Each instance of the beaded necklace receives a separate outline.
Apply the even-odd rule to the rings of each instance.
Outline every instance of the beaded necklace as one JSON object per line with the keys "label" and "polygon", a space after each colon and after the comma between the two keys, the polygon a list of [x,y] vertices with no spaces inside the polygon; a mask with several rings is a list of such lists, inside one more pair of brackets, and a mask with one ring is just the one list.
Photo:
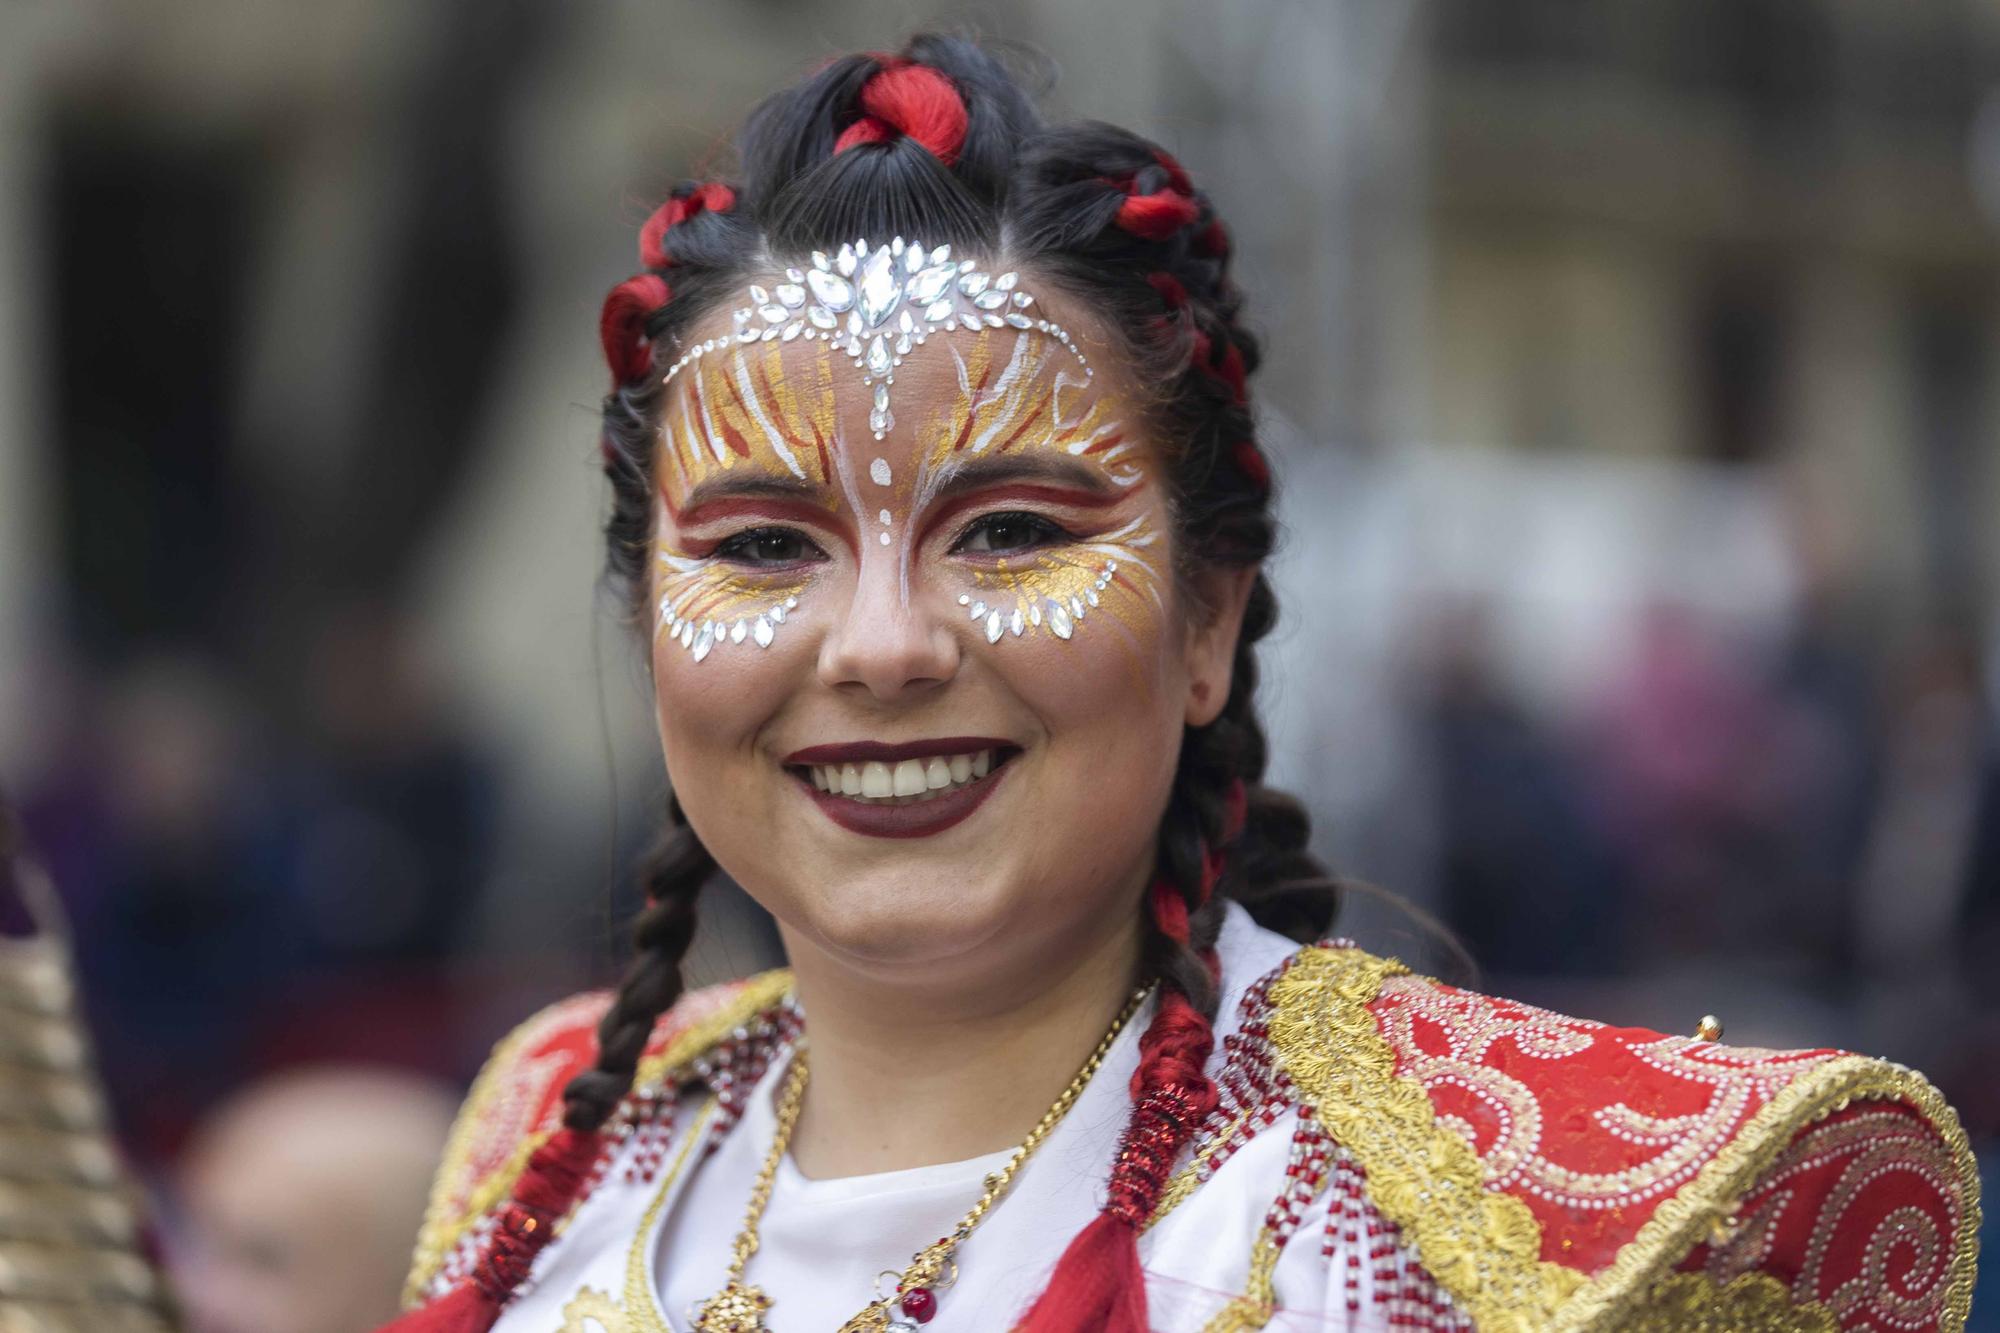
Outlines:
{"label": "beaded necklace", "polygon": [[[1136,989],[1082,1067],[1004,1164],[984,1178],[984,1192],[948,1234],[916,1254],[900,1273],[888,1269],[878,1276],[878,1296],[840,1327],[840,1333],[912,1333],[936,1315],[939,1293],[953,1285],[957,1275],[955,1252],[1006,1192],[1017,1171],[1066,1114],[1103,1061],[1115,1039],[1152,990],[1150,985]],[[758,1226],[769,1200],[776,1172],[788,1147],[802,1104],[809,1075],[803,1039],[793,1058],[778,1102],[773,1140],[754,1181],[744,1222],[733,1244],[733,1255],[722,1290],[691,1307],[689,1317],[694,1333],[771,1333],[763,1318],[773,1302],[760,1288],[743,1280],[747,1263],[759,1246]],[[881,1293],[881,1279],[893,1278],[893,1290]]]}

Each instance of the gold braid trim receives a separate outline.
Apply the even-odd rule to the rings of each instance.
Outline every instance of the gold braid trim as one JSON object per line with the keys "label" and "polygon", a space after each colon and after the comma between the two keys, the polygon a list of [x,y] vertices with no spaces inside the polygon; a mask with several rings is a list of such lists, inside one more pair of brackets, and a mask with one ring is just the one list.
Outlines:
{"label": "gold braid trim", "polygon": [[[465,1178],[480,1130],[501,1098],[528,1037],[534,1034],[538,1019],[568,1001],[561,1001],[518,1025],[495,1045],[455,1118],[432,1188],[403,1291],[405,1309],[421,1304],[425,1288],[462,1237],[484,1214],[507,1197],[533,1152],[550,1136],[552,1129],[529,1134],[503,1166],[473,1186],[462,1205],[454,1203],[454,1192]],[[675,1033],[660,1052],[639,1061],[633,1087],[643,1087],[670,1077],[684,1080],[687,1067],[735,1030],[782,1001],[791,989],[791,973],[784,968],[750,977],[718,1010]]]}
{"label": "gold braid trim", "polygon": [[646,1251],[653,1236],[654,1225],[691,1156],[705,1135],[717,1102],[711,1098],[691,1124],[671,1166],[664,1175],[655,1196],[645,1211],[629,1247],[622,1295],[626,1327],[634,1333],[673,1333],[657,1308],[654,1291],[646,1270]]}
{"label": "gold braid trim", "polygon": [[1142,1233],[1156,1225],[1193,1194],[1202,1183],[1201,1169],[1250,1118],[1254,1108],[1246,1105],[1224,1130],[1210,1138],[1188,1163],[1173,1175],[1164,1187],[1160,1200],[1141,1228]]}
{"label": "gold braid trim", "polygon": [[1486,1333],[1538,1333],[1549,1328],[1556,1311],[1586,1280],[1576,1271],[1540,1260],[1541,1228],[1523,1200],[1485,1189],[1480,1161],[1466,1141],[1439,1122],[1420,1081],[1395,1074],[1395,1057],[1369,1009],[1386,978],[1408,972],[1401,963],[1353,949],[1306,948],[1271,986],[1270,1038],[1279,1060],[1333,1137],[1355,1157],[1366,1173],[1370,1200],[1413,1243],[1425,1267]]}
{"label": "gold braid trim", "polygon": [[[1957,1115],[1933,1086],[1917,1072],[1879,1059],[1850,1055],[1829,1060],[1804,1073],[1774,1096],[1716,1155],[1689,1184],[1661,1204],[1634,1237],[1564,1310],[1552,1328],[1564,1333],[1617,1323],[1620,1328],[1627,1313],[1650,1306],[1649,1287],[1672,1285],[1678,1278],[1662,1276],[1697,1244],[1787,1148],[1797,1131],[1860,1100],[1901,1100],[1917,1110],[1946,1144],[1957,1183],[1958,1226],[1939,1328],[1947,1333],[1962,1329],[1970,1314],[1981,1215],[1976,1163]],[[1807,1302],[1799,1310],[1819,1309],[1817,1302]]]}
{"label": "gold braid trim", "polygon": [[1280,1247],[1267,1224],[1260,1232],[1252,1251],[1249,1276],[1243,1294],[1235,1298],[1203,1327],[1203,1333],[1243,1333],[1264,1328],[1275,1312],[1274,1272],[1280,1253]]}
{"label": "gold braid trim", "polygon": [[1784,1283],[1766,1273],[1751,1270],[1720,1286],[1702,1272],[1676,1273],[1652,1287],[1642,1300],[1618,1314],[1619,1333],[1839,1333],[1839,1323],[1833,1312],[1819,1302],[1794,1303]]}
{"label": "gold braid trim", "polygon": [[[1333,1135],[1363,1165],[1374,1207],[1403,1230],[1427,1270],[1486,1333],[1574,1333],[1616,1327],[1650,1311],[1673,1312],[1682,1322],[1657,1327],[1822,1329],[1831,1313],[1816,1302],[1793,1304],[1784,1285],[1768,1275],[1748,1274],[1722,1287],[1698,1275],[1668,1273],[1782,1154],[1800,1128],[1860,1100],[1903,1100],[1924,1116],[1948,1147],[1957,1180],[1958,1226],[1940,1329],[1957,1333],[1969,1317],[1980,1217],[1976,1164],[1956,1115],[1929,1081],[1900,1065],[1860,1056],[1838,1056],[1804,1073],[1770,1100],[1682,1190],[1664,1202],[1595,1278],[1539,1258],[1542,1229],[1523,1200],[1485,1190],[1479,1160],[1461,1136],[1439,1124],[1420,1081],[1395,1074],[1394,1056],[1369,1009],[1386,978],[1408,972],[1402,964],[1354,949],[1307,948],[1271,987],[1270,1038],[1280,1061]],[[1782,1293],[1790,1322],[1754,1323]]]}

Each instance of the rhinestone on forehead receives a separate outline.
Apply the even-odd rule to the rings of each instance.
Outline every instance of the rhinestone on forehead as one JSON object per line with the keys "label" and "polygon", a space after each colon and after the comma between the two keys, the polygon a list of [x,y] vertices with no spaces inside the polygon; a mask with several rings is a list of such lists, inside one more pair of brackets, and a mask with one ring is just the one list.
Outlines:
{"label": "rhinestone on forehead", "polygon": [[1036,298],[1018,289],[1018,272],[988,275],[971,260],[952,261],[948,244],[931,249],[896,236],[887,246],[873,246],[865,239],[843,244],[833,257],[813,251],[810,269],[787,268],[784,281],[770,288],[754,283],[747,290],[749,304],[734,311],[732,334],[698,342],[666,370],[663,381],[670,383],[681,370],[709,353],[758,342],[822,339],[849,356],[873,391],[869,426],[878,441],[895,425],[889,394],[895,368],[933,333],[1008,327],[1049,334],[1071,352],[1089,377],[1094,371],[1068,331],[1032,312]]}

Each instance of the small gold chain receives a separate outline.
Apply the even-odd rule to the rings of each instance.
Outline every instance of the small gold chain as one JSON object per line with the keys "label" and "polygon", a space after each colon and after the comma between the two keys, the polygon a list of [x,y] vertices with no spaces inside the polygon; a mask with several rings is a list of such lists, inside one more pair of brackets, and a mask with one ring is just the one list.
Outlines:
{"label": "small gold chain", "polygon": [[[1149,994],[1151,985],[1136,989],[1082,1067],[1000,1169],[984,1177],[984,1192],[947,1236],[916,1254],[898,1278],[895,1292],[870,1302],[841,1328],[845,1332],[888,1328],[891,1308],[909,1292],[919,1288],[927,1294],[955,1281],[954,1250],[967,1238],[1008,1189],[1019,1168],[1064,1117],[1103,1062],[1115,1040]],[[773,1302],[760,1288],[742,1281],[749,1259],[759,1248],[759,1225],[802,1107],[808,1076],[805,1043],[799,1042],[777,1105],[773,1140],[753,1184],[743,1225],[733,1243],[733,1256],[722,1291],[689,1311],[695,1333],[769,1333],[763,1317]]]}

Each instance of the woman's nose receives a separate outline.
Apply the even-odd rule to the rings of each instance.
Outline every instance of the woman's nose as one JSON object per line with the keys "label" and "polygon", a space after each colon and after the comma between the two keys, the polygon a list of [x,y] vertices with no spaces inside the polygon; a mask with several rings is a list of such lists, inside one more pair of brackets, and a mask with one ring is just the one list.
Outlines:
{"label": "woman's nose", "polygon": [[961,659],[961,644],[951,625],[926,608],[925,600],[897,552],[885,551],[865,553],[845,615],[836,621],[821,645],[817,667],[822,681],[836,688],[862,689],[885,703],[943,685],[955,675]]}

